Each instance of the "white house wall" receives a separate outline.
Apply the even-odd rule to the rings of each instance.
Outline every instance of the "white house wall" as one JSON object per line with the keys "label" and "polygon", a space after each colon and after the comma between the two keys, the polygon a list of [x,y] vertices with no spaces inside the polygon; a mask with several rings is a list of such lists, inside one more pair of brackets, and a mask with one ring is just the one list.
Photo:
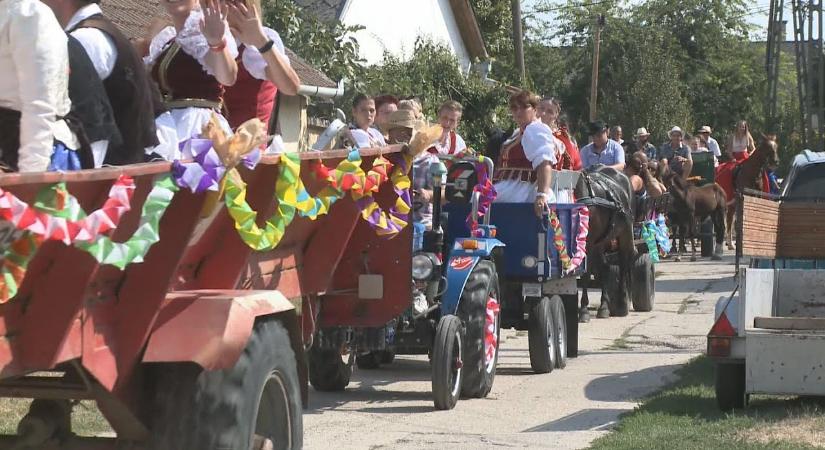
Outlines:
{"label": "white house wall", "polygon": [[360,55],[370,64],[376,64],[381,62],[385,51],[397,56],[409,56],[418,37],[428,37],[447,44],[456,56],[465,71],[469,70],[471,63],[468,52],[460,35],[458,26],[448,0],[349,0],[342,13],[341,21],[348,25],[361,25],[367,28],[355,34],[360,46]]}

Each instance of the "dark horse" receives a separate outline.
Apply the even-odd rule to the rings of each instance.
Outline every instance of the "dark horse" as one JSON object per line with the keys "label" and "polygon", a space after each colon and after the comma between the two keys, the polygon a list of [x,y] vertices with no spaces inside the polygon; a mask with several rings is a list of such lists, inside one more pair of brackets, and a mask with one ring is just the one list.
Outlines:
{"label": "dark horse", "polygon": [[685,238],[690,239],[692,250],[691,262],[696,260],[696,250],[695,241],[697,224],[703,222],[709,216],[713,221],[716,237],[716,248],[712,257],[713,260],[720,260],[723,249],[723,244],[725,233],[725,221],[726,199],[724,190],[717,184],[713,183],[698,187],[688,182],[681,176],[673,172],[668,172],[664,175],[665,185],[667,186],[673,200],[672,211],[670,215],[672,228],[676,230],[675,236],[679,239],[676,261],[680,261],[682,252],[685,247]]}
{"label": "dark horse", "polygon": [[581,322],[587,322],[590,318],[588,307],[588,286],[591,276],[598,277],[602,287],[601,303],[597,315],[598,319],[610,316],[625,316],[628,312],[628,300],[631,284],[631,269],[636,253],[633,234],[632,188],[629,179],[622,173],[610,167],[599,167],[594,170],[583,172],[576,185],[575,192],[577,202],[588,206],[590,212],[589,233],[587,239],[587,251],[588,271],[582,276],[582,285],[583,291],[579,316]]}

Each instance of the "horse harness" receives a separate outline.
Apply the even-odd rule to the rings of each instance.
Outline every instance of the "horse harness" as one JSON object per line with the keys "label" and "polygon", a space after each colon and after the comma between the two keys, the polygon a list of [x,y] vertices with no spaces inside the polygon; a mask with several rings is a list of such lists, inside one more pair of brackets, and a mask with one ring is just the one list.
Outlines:
{"label": "horse harness", "polygon": [[[629,205],[629,201],[623,202],[622,197],[626,196],[626,191],[617,181],[605,174],[597,171],[583,171],[582,174],[587,190],[587,196],[578,198],[577,202],[583,204],[589,208],[597,207],[606,209],[610,211],[609,225],[603,234],[594,242],[594,246],[598,246],[608,239],[614,233],[617,223],[617,216],[621,216],[627,219],[633,219],[632,212],[628,210],[625,205]],[[595,196],[594,185],[605,193],[606,198]]]}

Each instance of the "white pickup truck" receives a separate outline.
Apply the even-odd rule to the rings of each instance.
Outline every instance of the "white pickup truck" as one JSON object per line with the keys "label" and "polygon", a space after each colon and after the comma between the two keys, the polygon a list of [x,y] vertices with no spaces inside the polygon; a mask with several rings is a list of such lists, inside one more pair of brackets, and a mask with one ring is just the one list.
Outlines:
{"label": "white pickup truck", "polygon": [[750,394],[825,396],[825,153],[805,152],[796,157],[793,167],[783,186],[781,199],[744,195],[739,203],[738,245],[742,256],[751,257],[750,267],[739,270],[739,287],[728,297],[721,298],[716,305],[715,322],[708,335],[707,353],[716,363],[715,387],[718,406],[723,410],[746,407]]}

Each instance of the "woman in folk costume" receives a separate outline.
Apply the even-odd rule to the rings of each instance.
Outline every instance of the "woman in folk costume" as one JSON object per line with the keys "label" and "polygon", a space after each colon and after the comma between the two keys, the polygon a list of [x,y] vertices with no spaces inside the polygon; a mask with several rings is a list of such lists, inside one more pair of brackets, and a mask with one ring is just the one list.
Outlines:
{"label": "woman in folk costume", "polygon": [[[274,110],[278,93],[292,96],[297,94],[300,83],[299,77],[292,68],[286,54],[282,40],[277,32],[262,25],[260,0],[240,0],[229,5],[228,21],[233,35],[240,44],[239,51],[240,56],[236,60],[238,67],[238,75],[236,83],[226,89],[225,100],[229,123],[233,130],[245,122],[256,117],[269,127],[271,116]],[[271,149],[276,152],[283,151],[283,143],[280,136],[275,136]]]}
{"label": "woman in folk costume", "polygon": [[561,114],[561,107],[559,102],[553,97],[543,98],[538,107],[538,116],[553,132],[554,137],[562,143],[556,156],[558,161],[554,169],[559,170],[582,170],[582,165],[579,150],[574,140],[569,134],[567,127],[559,125],[559,118]]}
{"label": "woman in folk costume", "polygon": [[53,154],[80,149],[80,143],[64,118],[70,113],[71,105],[68,93],[69,79],[69,63],[67,37],[51,10],[39,0],[1,0],[0,5],[0,65],[2,72],[0,79],[0,156],[4,169],[25,172],[46,171]]}
{"label": "woman in folk costume", "polygon": [[505,142],[500,155],[493,178],[498,195],[496,202],[534,202],[536,214],[541,214],[548,203],[555,203],[556,199],[551,189],[553,167],[557,164],[558,140],[554,138],[552,130],[538,119],[537,110],[540,100],[536,95],[528,91],[522,91],[513,95],[509,100],[511,114],[518,127],[512,138]]}
{"label": "woman in folk costume", "polygon": [[443,131],[440,137],[428,151],[433,154],[451,155],[455,155],[463,153],[467,150],[467,146],[462,137],[458,134],[456,130],[461,120],[463,113],[463,106],[458,102],[450,100],[443,103],[440,107],[438,113],[438,121]]}
{"label": "woman in folk costume", "polygon": [[[236,81],[238,69],[235,59],[238,54],[237,46],[226,22],[227,7],[216,0],[160,0],[171,17],[174,24],[163,29],[152,39],[148,55],[143,61],[148,65],[153,79],[157,82],[163,96],[164,104],[169,111],[155,122],[160,126],[173,127],[181,141],[200,135],[204,127],[215,114],[218,118],[218,122],[227,134],[231,135],[231,128],[223,116],[225,87],[233,85]],[[163,154],[164,159],[179,159],[181,154]]]}
{"label": "woman in folk costume", "polygon": [[376,114],[375,102],[373,98],[364,94],[357,94],[354,100],[352,110],[353,122],[349,127],[342,129],[338,136],[336,148],[344,148],[354,146],[361,148],[372,148],[383,147],[387,145],[383,135],[378,129],[373,126]]}

